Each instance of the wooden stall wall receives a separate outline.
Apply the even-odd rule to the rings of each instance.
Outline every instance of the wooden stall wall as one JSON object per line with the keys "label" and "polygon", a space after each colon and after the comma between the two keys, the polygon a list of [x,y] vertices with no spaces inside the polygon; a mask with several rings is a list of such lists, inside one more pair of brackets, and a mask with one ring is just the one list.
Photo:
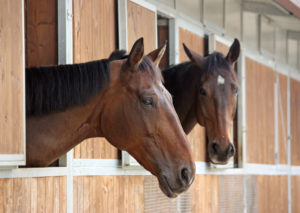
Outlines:
{"label": "wooden stall wall", "polygon": [[143,186],[144,176],[80,176],[78,177],[74,177],[74,200],[73,205],[74,213],[89,212],[131,213],[137,213],[144,212],[144,190]]}
{"label": "wooden stall wall", "polygon": [[300,81],[294,80],[295,79],[290,79],[290,96],[291,116],[291,161],[292,165],[296,165],[299,166],[300,164],[300,154],[299,150],[300,144],[300,116],[300,88]]}
{"label": "wooden stall wall", "polygon": [[[77,63],[108,58],[111,52],[116,49],[116,38],[117,34],[116,29],[116,1],[101,1],[95,0],[87,1],[73,0],[73,57],[74,63]],[[118,158],[118,150],[107,142],[104,138],[98,138],[96,139],[92,139],[86,140],[74,148],[74,158],[93,158],[116,159]]]}
{"label": "wooden stall wall", "polygon": [[251,59],[246,57],[245,63],[246,71],[246,120],[247,130],[246,135],[247,145],[247,154],[246,158],[248,163],[274,164],[274,146],[275,140],[274,121],[274,71],[270,68]]}
{"label": "wooden stall wall", "polygon": [[67,212],[66,205],[66,189],[67,191],[66,182],[66,177],[41,177],[39,178],[10,178],[0,179],[0,212],[6,213],[13,212],[26,212],[30,213],[49,212],[58,212],[62,213]]}
{"label": "wooden stall wall", "polygon": [[25,32],[26,46],[26,67],[52,65],[56,65],[58,61],[58,56],[57,52],[58,47],[57,18],[57,0],[48,1],[32,0],[25,0],[25,24],[26,28]]}
{"label": "wooden stall wall", "polygon": [[300,201],[299,203],[300,197],[300,176],[292,176],[291,181],[292,179],[291,183],[292,182],[291,186],[292,192],[292,212],[295,213],[300,213]]}
{"label": "wooden stall wall", "polygon": [[157,46],[156,41],[157,34],[156,36],[156,16],[155,12],[133,2],[129,0],[127,0],[127,19],[128,45],[128,49],[130,50],[132,46],[137,39],[141,37],[144,37],[144,53],[147,54],[154,50]]}
{"label": "wooden stall wall", "polygon": [[[189,59],[184,51],[182,43],[185,43],[185,45],[194,51],[202,55],[204,55],[205,51],[205,47],[204,38],[201,37],[180,27],[179,32],[179,58],[180,62],[189,61]],[[192,131],[188,134],[188,139],[191,143],[195,161],[206,161],[206,145],[205,128],[197,124]]]}
{"label": "wooden stall wall", "polygon": [[287,164],[287,76],[280,74],[278,74],[278,123],[278,160],[279,164]]}
{"label": "wooden stall wall", "polygon": [[23,48],[22,41],[23,37],[22,26],[22,1],[14,1],[0,0],[0,68],[0,98],[1,102],[0,113],[0,154],[24,154],[24,121],[23,117],[24,111],[24,101],[23,92],[24,84],[23,73],[24,69],[23,64]]}
{"label": "wooden stall wall", "polygon": [[259,213],[264,213],[268,212],[277,213],[288,213],[288,181],[287,176],[257,176],[257,185],[258,193],[257,197],[258,207]]}

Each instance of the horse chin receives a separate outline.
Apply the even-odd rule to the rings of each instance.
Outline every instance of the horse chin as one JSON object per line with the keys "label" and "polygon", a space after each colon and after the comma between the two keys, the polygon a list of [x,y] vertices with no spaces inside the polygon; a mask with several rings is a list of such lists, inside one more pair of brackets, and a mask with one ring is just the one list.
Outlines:
{"label": "horse chin", "polygon": [[167,180],[164,176],[160,176],[159,178],[158,176],[159,186],[160,188],[165,195],[170,198],[176,198],[178,194],[175,192],[173,192],[173,191],[169,185]]}

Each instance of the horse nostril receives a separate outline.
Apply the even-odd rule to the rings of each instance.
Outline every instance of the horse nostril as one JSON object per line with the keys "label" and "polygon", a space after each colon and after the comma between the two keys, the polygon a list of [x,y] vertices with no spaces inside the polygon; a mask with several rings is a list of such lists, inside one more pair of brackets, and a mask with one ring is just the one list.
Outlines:
{"label": "horse nostril", "polygon": [[211,147],[211,151],[212,153],[210,154],[218,154],[219,148],[219,144],[215,142],[212,142]]}
{"label": "horse nostril", "polygon": [[180,177],[181,177],[180,179],[183,185],[184,186],[189,185],[191,181],[192,177],[192,175],[189,169],[185,167],[181,170]]}
{"label": "horse nostril", "polygon": [[234,154],[234,148],[232,144],[229,144],[227,151],[227,157],[229,158],[233,156]]}

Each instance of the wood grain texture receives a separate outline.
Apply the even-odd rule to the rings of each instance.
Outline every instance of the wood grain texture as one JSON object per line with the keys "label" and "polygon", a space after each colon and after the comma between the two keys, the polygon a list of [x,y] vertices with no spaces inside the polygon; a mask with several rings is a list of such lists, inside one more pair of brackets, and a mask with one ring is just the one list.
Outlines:
{"label": "wood grain texture", "polygon": [[215,213],[219,212],[219,191],[218,176],[214,175],[196,175],[195,180],[192,186],[191,185],[192,195],[192,212],[206,212]]}
{"label": "wood grain texture", "polygon": [[275,142],[274,119],[274,72],[272,69],[253,60],[246,57],[246,119],[247,131],[246,135],[247,143],[247,162],[251,163],[274,164],[274,146]]}
{"label": "wood grain texture", "polygon": [[230,47],[226,45],[225,44],[218,41],[216,41],[216,51],[221,53],[226,57],[228,53]]}
{"label": "wood grain texture", "polygon": [[[184,51],[182,43],[185,43],[185,45],[194,51],[195,51],[201,55],[204,55],[205,47],[203,38],[184,29],[180,28],[179,29],[179,37],[180,53],[179,51],[180,57],[180,62],[188,61],[189,59]],[[195,161],[206,161],[206,145],[205,128],[197,124],[193,129],[188,135],[188,140],[189,140],[191,144],[194,157]]]}
{"label": "wood grain texture", "polygon": [[300,91],[300,82],[296,80],[292,79],[290,79],[290,95],[291,115],[291,161],[292,165],[300,165],[300,154],[299,150],[300,142],[300,107],[299,109],[300,103],[300,95],[299,97]]}
{"label": "wood grain texture", "polygon": [[12,1],[0,0],[0,56],[0,98],[1,102],[0,113],[0,154],[24,154],[24,128],[23,115],[24,111],[23,90],[24,83],[23,74],[24,70],[22,57],[23,53],[22,44],[22,6],[21,1],[14,0]]}
{"label": "wood grain texture", "polygon": [[201,37],[189,31],[182,28],[179,28],[179,52],[180,56],[179,58],[180,62],[189,61],[189,59],[186,54],[183,48],[183,43],[190,49],[198,53],[203,56],[205,52],[205,47],[204,38]]}
{"label": "wood grain texture", "polygon": [[278,74],[278,123],[278,152],[279,164],[287,164],[287,76],[280,74]]}
{"label": "wood grain texture", "polygon": [[156,18],[155,12],[154,12],[135,3],[129,0],[127,0],[127,14],[128,36],[128,46],[129,50],[130,50],[135,41],[139,38],[142,37],[144,38],[144,53],[147,54],[154,50],[157,46],[156,41],[156,28],[157,26],[155,25],[156,21],[155,22]]}
{"label": "wood grain texture", "polygon": [[259,213],[264,213],[268,212],[277,213],[287,213],[288,211],[288,197],[287,176],[257,176],[258,198],[258,207]]}
{"label": "wood grain texture", "polygon": [[144,208],[144,197],[143,184],[144,176],[80,176],[78,177],[74,177],[74,208],[74,213],[89,212],[93,212],[132,213],[136,213],[143,212]]}
{"label": "wood grain texture", "polygon": [[[116,8],[115,1],[103,1],[93,0],[89,1],[77,0],[73,0],[73,51],[74,63],[84,62],[94,60],[102,59],[108,57],[112,51],[116,49],[117,38],[116,25]],[[118,159],[118,150],[107,142],[104,138],[98,138],[86,140],[74,148],[74,158],[93,158]]]}
{"label": "wood grain texture", "polygon": [[159,47],[164,44],[165,41],[167,41],[167,45],[166,50],[160,62],[159,66],[161,70],[165,69],[169,67],[169,26],[167,25],[160,25],[156,28],[158,28],[158,47]]}
{"label": "wood grain texture", "polygon": [[58,51],[57,12],[57,0],[46,1],[34,0],[25,0],[25,23],[26,29],[25,33],[26,43],[26,67],[52,65],[56,65],[58,61]]}
{"label": "wood grain texture", "polygon": [[291,185],[292,191],[292,212],[295,213],[300,213],[300,201],[299,203],[300,197],[300,176],[292,176],[292,182],[291,180],[292,184],[292,187]]}
{"label": "wood grain texture", "polygon": [[66,177],[42,177],[40,178],[8,178],[0,179],[0,212],[15,212],[34,213],[45,212],[66,213]]}

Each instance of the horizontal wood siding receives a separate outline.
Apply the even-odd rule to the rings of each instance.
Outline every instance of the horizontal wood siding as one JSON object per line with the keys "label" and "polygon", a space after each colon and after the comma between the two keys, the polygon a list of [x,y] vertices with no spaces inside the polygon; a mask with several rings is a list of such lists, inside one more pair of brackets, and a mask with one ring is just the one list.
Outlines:
{"label": "horizontal wood siding", "polygon": [[48,1],[34,0],[25,0],[25,23],[26,31],[25,29],[26,47],[26,67],[52,65],[56,65],[58,60],[58,43],[57,24],[57,0]]}
{"label": "horizontal wood siding", "polygon": [[[116,13],[115,15],[116,8],[115,1],[105,1],[91,0],[87,1],[79,0],[73,0],[73,56],[74,63],[84,62],[94,60],[102,59],[108,57],[112,51],[116,49]],[[104,138],[98,138],[96,139],[92,139],[86,140],[74,148],[74,158],[93,158],[118,159],[118,150],[107,142]]]}
{"label": "horizontal wood siding", "polygon": [[292,165],[300,165],[300,154],[299,150],[300,144],[300,94],[300,81],[294,80],[295,79],[290,79],[290,94],[291,116],[291,161]]}
{"label": "horizontal wood siding", "polygon": [[288,195],[287,176],[257,176],[258,202],[258,207],[259,213],[264,213],[268,212],[277,213],[288,213]]}
{"label": "horizontal wood siding", "polygon": [[0,113],[0,154],[24,154],[24,122],[23,118],[24,112],[23,90],[24,84],[23,74],[24,70],[22,57],[23,53],[22,40],[23,36],[22,29],[22,2],[19,0],[13,0],[9,1],[5,0],[0,0],[0,68],[0,98],[1,102]]}
{"label": "horizontal wood siding", "polygon": [[43,177],[39,178],[10,178],[0,179],[0,212],[8,213],[13,212],[24,212],[33,213],[48,212],[63,213],[67,212],[66,205],[66,201],[67,197],[66,192],[66,177]]}
{"label": "horizontal wood siding", "polygon": [[280,74],[278,74],[278,154],[279,164],[287,164],[287,76]]}
{"label": "horizontal wood siding", "polygon": [[156,31],[156,17],[155,12],[154,12],[135,3],[129,0],[127,0],[127,10],[128,42],[128,46],[129,50],[130,50],[135,41],[139,38],[142,37],[144,38],[144,53],[147,54],[154,50],[157,46],[156,41],[156,36],[157,38]]}
{"label": "horizontal wood siding", "polygon": [[247,131],[246,133],[247,145],[247,154],[246,158],[248,163],[274,164],[274,148],[275,140],[274,121],[275,123],[274,114],[274,71],[270,68],[251,59],[246,58],[246,118]]}
{"label": "horizontal wood siding", "polygon": [[144,195],[143,186],[144,176],[80,176],[78,177],[74,177],[74,198],[73,205],[74,213],[90,212],[94,212],[127,213],[138,213],[143,212],[144,208]]}
{"label": "horizontal wood siding", "polygon": [[216,51],[221,53],[225,56],[227,56],[229,50],[229,46],[225,45],[225,44],[218,41],[216,41]]}
{"label": "horizontal wood siding", "polygon": [[[180,62],[189,61],[189,59],[186,54],[183,48],[183,42],[189,48],[203,56],[204,54],[205,49],[204,38],[201,37],[189,31],[182,28],[179,28],[179,54]],[[188,136],[188,140],[190,141],[192,147],[194,158],[197,161],[206,161],[206,143],[205,128],[197,124],[189,134]]]}

